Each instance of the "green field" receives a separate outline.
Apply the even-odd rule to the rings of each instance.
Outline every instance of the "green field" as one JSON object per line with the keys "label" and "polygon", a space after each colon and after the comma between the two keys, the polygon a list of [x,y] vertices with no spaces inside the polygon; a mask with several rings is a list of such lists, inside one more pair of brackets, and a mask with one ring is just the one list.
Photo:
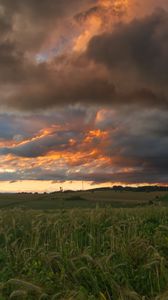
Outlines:
{"label": "green field", "polygon": [[[52,300],[56,299],[61,300],[168,300],[168,210],[167,205],[168,197],[161,193],[128,193],[100,192],[93,193],[88,192],[70,193],[61,193],[49,195],[32,195],[28,194],[12,195],[1,195],[0,203],[1,207],[0,214],[0,300],[16,299],[35,300],[45,299]],[[115,208],[120,205],[124,208]]]}
{"label": "green field", "polygon": [[[81,208],[94,208],[98,206],[103,207],[111,206],[114,207],[131,207],[142,206],[154,203],[157,204],[161,202],[164,197],[166,193],[164,192],[149,192],[151,193],[143,192],[128,192],[102,191],[96,190],[98,191],[68,192],[63,193],[41,194],[23,194],[25,193],[17,194],[0,194],[0,209],[5,208],[12,208],[16,207],[28,209],[42,209],[46,210],[55,209]],[[164,205],[166,205],[166,201],[164,201]]]}

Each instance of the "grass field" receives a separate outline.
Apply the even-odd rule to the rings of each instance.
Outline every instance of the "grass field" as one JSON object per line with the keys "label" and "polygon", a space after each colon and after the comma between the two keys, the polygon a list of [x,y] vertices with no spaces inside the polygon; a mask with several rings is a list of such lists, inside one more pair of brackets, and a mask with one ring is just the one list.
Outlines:
{"label": "grass field", "polygon": [[50,299],[105,300],[157,299],[161,300],[168,299],[168,208],[158,207],[147,207],[130,209],[100,208],[89,210],[74,209],[70,210],[61,210],[44,212],[18,209],[2,210],[0,214],[0,271],[1,293],[0,299]]}
{"label": "grass field", "polygon": [[[62,300],[168,300],[168,210],[167,205],[168,197],[162,193],[112,193],[99,191],[94,193],[61,193],[49,195],[13,195],[1,195],[0,200],[1,209],[0,214],[0,300],[16,299],[25,300],[55,299]],[[112,206],[137,206],[133,208],[116,208]],[[105,209],[100,205],[104,200],[106,204]],[[72,206],[81,207],[71,209]]]}
{"label": "grass field", "polygon": [[[131,192],[99,191],[99,190],[94,192],[90,191],[61,193],[45,194],[0,194],[0,208],[12,208],[16,207],[28,209],[42,209],[46,210],[50,209],[83,208],[95,208],[97,205],[101,207],[111,206],[114,207],[133,207],[146,205],[152,202],[160,202],[164,197],[166,193],[164,192],[149,192],[151,193],[143,192]],[[166,201],[164,201],[164,205],[166,205]]]}

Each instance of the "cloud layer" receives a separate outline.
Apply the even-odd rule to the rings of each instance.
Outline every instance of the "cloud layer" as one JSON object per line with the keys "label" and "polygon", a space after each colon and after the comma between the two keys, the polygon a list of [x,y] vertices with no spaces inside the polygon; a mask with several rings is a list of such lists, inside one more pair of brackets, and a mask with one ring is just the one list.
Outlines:
{"label": "cloud layer", "polygon": [[[168,141],[167,132],[168,124],[167,113],[156,109],[149,111],[144,110],[138,111],[132,110],[130,115],[128,115],[128,109],[116,110],[107,108],[89,109],[79,107],[75,107],[58,111],[53,115],[42,117],[39,115],[33,120],[32,116],[18,119],[10,117],[11,127],[7,126],[8,120],[1,117],[4,125],[3,136],[1,143],[0,154],[3,160],[3,164],[0,173],[1,180],[45,180],[59,180],[63,181],[80,180],[84,180],[101,183],[105,182],[137,183],[162,183],[166,184],[168,179],[167,172],[168,164],[167,153]],[[27,131],[27,122],[30,121],[32,126]],[[19,123],[22,127],[22,130],[17,130]],[[58,122],[57,114],[60,117]]]}
{"label": "cloud layer", "polygon": [[[162,106],[167,109],[168,102],[167,97],[168,61],[167,56],[168,46],[167,42],[168,28],[168,12],[162,8],[148,15],[134,19],[121,21],[117,25],[114,8],[115,0],[107,20],[103,29],[103,17],[107,15],[106,6],[100,5],[91,7],[91,0],[80,4],[75,0],[69,5],[64,1],[43,1],[40,7],[32,1],[17,1],[14,6],[12,1],[1,1],[1,11],[0,19],[2,39],[0,45],[0,66],[1,70],[0,79],[1,92],[0,97],[2,107],[6,107],[25,110],[34,110],[53,107],[58,105],[80,103],[103,103],[119,105],[136,103],[143,106],[148,105]],[[62,24],[65,20],[71,26],[72,34],[66,31]],[[47,40],[51,45],[50,49],[43,50],[46,46]],[[82,24],[80,30],[74,20]],[[58,31],[53,30],[53,26],[58,26]],[[60,39],[61,31],[65,38]],[[75,13],[83,9],[84,13]],[[54,34],[56,41],[52,42]],[[69,21],[72,17],[73,23]]]}
{"label": "cloud layer", "polygon": [[0,0],[0,110],[0,155],[3,161],[0,171],[0,180],[86,180],[100,183],[104,182],[141,183],[168,183],[168,162],[167,158],[168,138],[168,121],[167,117],[168,103],[168,7],[167,2],[163,0],[157,1],[153,0],[136,2],[132,0],[89,0],[85,1],[43,0],[39,3],[32,0]]}

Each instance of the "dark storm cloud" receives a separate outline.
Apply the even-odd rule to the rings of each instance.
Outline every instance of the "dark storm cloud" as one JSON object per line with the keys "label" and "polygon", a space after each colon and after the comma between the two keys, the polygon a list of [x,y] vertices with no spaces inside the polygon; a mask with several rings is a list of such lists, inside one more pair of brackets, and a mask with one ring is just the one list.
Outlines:
{"label": "dark storm cloud", "polygon": [[[37,86],[42,85],[46,80],[50,81],[54,73],[50,74],[46,64],[37,65],[35,57],[41,49],[48,41],[53,33],[56,44],[59,35],[65,34],[61,32],[64,23],[66,19],[71,19],[75,13],[82,9],[84,9],[90,5],[90,0],[81,0],[83,1],[73,0],[68,2],[65,0],[60,1],[44,0],[40,1],[18,0],[14,1],[10,0],[0,0],[0,32],[1,36],[0,47],[0,85],[4,84],[13,95],[11,98],[15,95],[15,89],[19,89],[21,98],[25,98],[27,90],[25,86],[29,87],[34,80],[35,80]],[[4,95],[0,95],[0,101],[3,105],[6,100]],[[52,80],[56,80],[55,76]],[[37,98],[37,94],[33,96]],[[16,102],[11,99],[11,102]],[[71,26],[70,21],[69,22],[69,26]]]}
{"label": "dark storm cloud", "polygon": [[[24,75],[25,78],[26,69],[25,71],[24,69],[24,54],[17,49],[15,44],[13,42],[7,41],[3,41],[5,42],[0,42],[0,70],[1,68],[0,76],[0,83],[3,87],[4,84],[10,84],[10,83],[14,84],[18,81],[22,80]],[[3,101],[2,97],[0,101]]]}
{"label": "dark storm cloud", "polygon": [[38,64],[35,59],[28,55],[30,52],[25,51],[18,41],[14,39],[7,38],[0,42],[0,89],[0,100],[1,106],[25,110],[33,110],[42,109],[46,107],[52,107],[58,105],[71,104],[69,103],[88,102],[96,101],[100,102],[114,94],[115,90],[114,86],[108,77],[107,72],[90,63],[87,59],[74,55],[64,55],[54,59],[51,61]]}
{"label": "dark storm cloud", "polygon": [[[97,0],[73,0],[69,1],[65,0],[43,0],[39,1],[29,0],[0,0],[0,4],[5,12],[6,16],[11,17],[15,16],[19,17],[23,17],[22,20],[26,19],[26,20],[30,26],[29,21],[35,22],[38,28],[39,22],[43,27],[43,32],[45,31],[44,24],[50,27],[55,21],[67,17],[73,17],[76,19],[81,19],[80,15],[81,16],[87,16],[91,15],[96,12],[101,12],[103,8],[99,5]],[[116,7],[114,4],[113,10],[115,10],[114,7]]]}
{"label": "dark storm cloud", "polygon": [[11,22],[4,16],[0,16],[0,32],[1,38],[5,37],[12,29]]}
{"label": "dark storm cloud", "polygon": [[88,56],[98,63],[105,65],[110,71],[113,79],[117,86],[119,97],[118,101],[137,102],[141,105],[141,101],[160,106],[161,105],[167,107],[168,103],[168,92],[167,88],[168,74],[168,23],[168,12],[161,9],[151,15],[139,20],[135,20],[128,24],[119,24],[110,34],[109,32],[93,38],[90,42],[87,52]]}
{"label": "dark storm cloud", "polygon": [[56,0],[43,0],[39,1],[29,0],[0,0],[0,4],[6,9],[4,10],[12,14],[20,14],[24,13],[29,15],[37,19],[37,18],[42,20],[47,19],[48,22],[48,17],[59,18],[65,15],[66,14],[70,15],[68,14],[74,13],[74,10],[77,11],[83,7],[84,7],[90,3],[92,2],[88,0],[83,1],[73,0],[70,1],[72,2],[67,2],[67,0],[60,0],[62,1]]}
{"label": "dark storm cloud", "polygon": [[168,12],[160,10],[141,20],[135,20],[128,24],[119,24],[112,33],[106,33],[100,36],[94,37],[90,42],[88,53],[95,61],[101,62],[107,65],[110,69],[118,67],[123,69],[125,71],[124,67],[127,68],[131,67],[139,72],[143,79],[156,82],[157,83],[166,84],[168,79],[168,59],[167,54],[168,48],[168,44],[167,40],[168,36]]}
{"label": "dark storm cloud", "polygon": [[4,19],[9,21],[14,30],[11,33],[11,37],[16,40],[20,47],[26,50],[36,49],[40,48],[42,44],[53,28],[59,26],[59,21],[64,22],[65,18],[72,18],[74,14],[78,13],[81,9],[85,9],[90,6],[90,0],[80,0],[82,1],[74,0],[69,1],[65,0],[43,0],[39,1],[29,0],[0,0],[0,6],[2,13]]}
{"label": "dark storm cloud", "polygon": [[[111,177],[112,182],[118,181],[130,183],[133,182],[135,183],[146,182],[154,183],[160,180],[166,183],[168,179],[168,156],[167,158],[168,140],[167,130],[168,124],[167,111],[164,111],[155,109],[147,110],[143,109],[135,110],[120,110],[120,113],[115,111],[110,112],[110,110],[102,111],[101,118],[96,122],[96,126],[104,130],[108,130],[109,132],[108,142],[104,148],[103,152],[105,157],[111,157],[112,159],[111,167],[113,168],[113,172],[107,170],[109,175],[104,176],[102,174],[107,172],[100,170],[99,174],[99,180],[106,181],[106,177],[107,176]],[[95,172],[95,182],[97,177]],[[126,168],[127,172],[124,171]]]}
{"label": "dark storm cloud", "polygon": [[162,171],[160,172],[155,172],[154,170],[150,169],[149,170],[145,169],[144,170],[136,171],[124,172],[126,173],[121,172],[113,173],[104,173],[103,170],[100,174],[96,172],[91,174],[85,173],[75,176],[75,174],[72,174],[72,178],[76,177],[77,178],[78,176],[78,180],[82,180],[91,181],[94,183],[103,183],[110,182],[113,184],[117,183],[132,184],[143,184],[141,183],[148,184],[156,184],[154,183],[163,184],[167,184],[168,180],[168,177],[167,172],[165,175]]}
{"label": "dark storm cloud", "polygon": [[[72,1],[71,5],[64,1],[42,1],[39,6],[36,1],[23,1],[17,0],[15,4],[9,0],[0,0],[0,4],[4,7],[3,17],[0,18],[0,22],[3,24],[2,30],[6,38],[1,39],[0,46],[0,102],[2,107],[14,109],[29,110],[29,111],[76,103],[91,104],[125,105],[134,104],[141,106],[168,107],[168,93],[167,89],[168,71],[168,58],[167,54],[168,50],[168,12],[161,10],[144,18],[135,20],[125,24],[120,24],[111,32],[107,32],[92,38],[85,54],[79,55],[73,53],[62,55],[42,63],[38,63],[32,53],[35,43],[40,48],[49,33],[49,27],[59,18],[63,23],[63,18],[69,16],[74,16],[76,11],[84,11],[86,15],[95,12],[95,7],[91,6],[92,2],[90,1],[80,3],[76,0]],[[27,26],[24,26],[24,20],[27,20]],[[38,40],[41,32],[41,42]],[[7,16],[11,16],[6,23]],[[43,26],[46,21],[47,25]],[[33,22],[35,21],[37,26]]]}
{"label": "dark storm cloud", "polygon": [[[96,102],[101,103],[113,95],[115,95],[115,88],[107,74],[106,70],[98,68],[95,64],[91,64],[85,59],[77,57],[74,57],[69,61],[66,56],[57,59],[50,64],[44,63],[36,65],[31,63],[21,54],[17,53],[12,45],[2,45],[2,48],[0,45],[0,66],[3,71],[0,75],[0,83],[3,83],[1,99],[1,103],[2,105],[24,110],[33,110],[42,109],[46,107],[50,108],[57,105],[61,106],[65,104],[84,103],[89,103]],[[3,94],[2,92],[6,85],[7,92]],[[21,56],[23,58],[21,64]],[[61,59],[61,65],[59,68],[60,62]]]}

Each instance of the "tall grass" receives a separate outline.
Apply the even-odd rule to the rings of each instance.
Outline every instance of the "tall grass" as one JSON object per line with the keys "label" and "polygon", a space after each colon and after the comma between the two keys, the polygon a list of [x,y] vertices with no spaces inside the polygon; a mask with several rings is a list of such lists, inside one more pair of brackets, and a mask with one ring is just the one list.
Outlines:
{"label": "tall grass", "polygon": [[99,208],[92,210],[82,210],[78,209],[44,213],[22,210],[4,210],[0,212],[0,272],[1,294],[0,299],[44,299],[111,300],[155,300],[168,300],[168,208],[149,208],[125,209]]}

